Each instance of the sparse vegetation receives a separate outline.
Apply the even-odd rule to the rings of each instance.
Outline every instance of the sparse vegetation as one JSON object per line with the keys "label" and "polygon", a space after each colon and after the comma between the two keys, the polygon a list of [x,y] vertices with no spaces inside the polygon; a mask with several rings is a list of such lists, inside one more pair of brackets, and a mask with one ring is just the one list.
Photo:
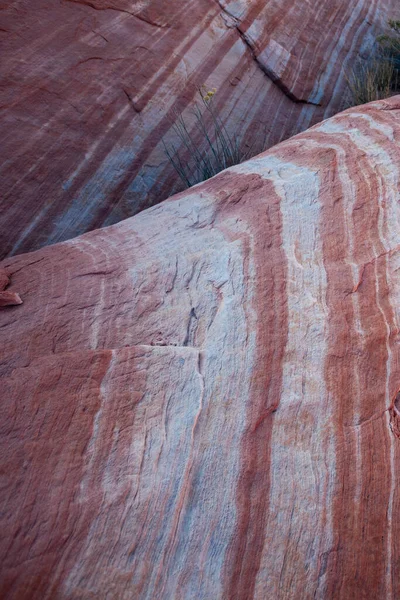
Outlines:
{"label": "sparse vegetation", "polygon": [[[190,128],[182,114],[178,114],[172,128],[181,143],[178,149],[172,144],[168,145],[164,142],[164,148],[170,162],[173,166],[181,179],[188,188],[198,183],[207,180],[226,168],[242,162],[252,155],[252,147],[243,150],[238,134],[229,134],[227,129],[217,113],[214,102],[215,88],[209,91],[200,90],[200,101],[196,102],[193,110],[194,122],[194,127]],[[263,150],[265,139],[261,145]]]}
{"label": "sparse vegetation", "polygon": [[384,35],[380,36],[377,40],[381,47],[383,52],[391,59],[396,69],[396,70],[400,70],[400,21],[393,20],[389,20],[389,25],[393,31],[393,35]]}
{"label": "sparse vegetation", "polygon": [[351,105],[359,105],[389,97],[393,91],[393,81],[396,76],[396,71],[392,62],[380,57],[376,57],[367,62],[359,63],[353,70],[348,80],[349,85],[352,97]]}
{"label": "sparse vegetation", "polygon": [[400,21],[389,20],[389,25],[393,32],[391,35],[386,34],[377,38],[377,43],[372,57],[366,61],[359,62],[348,77],[348,83],[352,98],[351,105],[358,105],[388,97],[400,91]]}

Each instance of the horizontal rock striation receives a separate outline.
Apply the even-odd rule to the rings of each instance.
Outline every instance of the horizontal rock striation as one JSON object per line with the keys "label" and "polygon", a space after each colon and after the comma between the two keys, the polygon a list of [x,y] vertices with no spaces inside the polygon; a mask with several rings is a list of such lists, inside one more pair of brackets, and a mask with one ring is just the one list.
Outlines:
{"label": "horizontal rock striation", "polygon": [[400,597],[399,560],[400,395],[399,342],[400,274],[400,148],[400,101],[400,97],[345,112],[255,158],[130,219],[61,244],[5,260],[3,264],[24,304],[0,310],[2,415],[0,442],[1,486],[0,597],[10,599],[238,599],[395,599]]}
{"label": "horizontal rock striation", "polygon": [[189,127],[194,127],[192,110],[199,86],[216,87],[215,106],[231,133],[237,134],[256,154],[265,143],[267,148],[341,109],[346,70],[375,37],[395,8],[395,0],[322,0],[316,3],[305,0],[173,0],[58,0],[3,2],[0,7],[1,73],[0,97],[2,137],[0,152],[0,257],[16,254],[70,238],[94,228],[109,225],[154,204],[181,188],[176,174],[166,157],[161,139],[180,145],[171,128],[178,112],[184,111]]}

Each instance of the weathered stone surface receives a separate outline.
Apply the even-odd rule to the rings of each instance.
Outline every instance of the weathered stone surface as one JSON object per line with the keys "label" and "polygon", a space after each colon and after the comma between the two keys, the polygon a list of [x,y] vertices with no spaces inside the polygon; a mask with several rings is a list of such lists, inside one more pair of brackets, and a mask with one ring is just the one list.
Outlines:
{"label": "weathered stone surface", "polygon": [[171,125],[179,111],[190,113],[198,86],[217,87],[216,106],[228,127],[257,148],[263,141],[265,130],[268,147],[339,111],[343,98],[344,74],[360,51],[368,47],[396,6],[394,0],[268,0],[173,0],[34,0],[1,2],[1,78],[0,95],[2,138],[0,149],[0,257],[23,252],[72,237],[96,227],[112,224],[166,198],[169,194],[180,189],[177,177],[165,156],[161,140],[173,141]]}
{"label": "weathered stone surface", "polygon": [[1,598],[14,599],[261,599],[395,599],[400,597],[399,487],[400,467],[399,411],[400,203],[400,97],[344,113],[244,164],[115,226],[33,253],[10,258],[3,265],[12,276],[11,289],[20,292],[25,304],[0,311],[2,415],[0,443],[1,479]]}
{"label": "weathered stone surface", "polygon": [[5,291],[6,287],[9,285],[10,281],[6,271],[4,269],[0,269],[0,307],[14,305],[18,305],[23,303],[19,295],[15,292]]}

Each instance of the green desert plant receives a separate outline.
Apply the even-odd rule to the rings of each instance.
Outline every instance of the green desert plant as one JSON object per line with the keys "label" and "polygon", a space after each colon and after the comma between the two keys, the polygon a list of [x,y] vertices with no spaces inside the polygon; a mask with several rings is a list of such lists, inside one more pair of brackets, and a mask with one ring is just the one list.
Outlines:
{"label": "green desert plant", "polygon": [[207,92],[200,90],[201,101],[196,102],[193,110],[194,122],[194,127],[190,129],[182,114],[177,115],[172,128],[181,143],[179,150],[172,144],[168,146],[163,140],[165,152],[169,160],[181,179],[187,187],[208,179],[225,169],[241,162],[250,157],[251,149],[242,150],[240,140],[237,134],[232,135],[228,133],[227,129],[218,115],[214,102],[215,88]]}
{"label": "green desert plant", "polygon": [[357,105],[389,97],[400,90],[400,21],[390,20],[389,24],[394,34],[379,36],[372,56],[369,60],[358,63],[347,78],[352,98],[352,104]]}

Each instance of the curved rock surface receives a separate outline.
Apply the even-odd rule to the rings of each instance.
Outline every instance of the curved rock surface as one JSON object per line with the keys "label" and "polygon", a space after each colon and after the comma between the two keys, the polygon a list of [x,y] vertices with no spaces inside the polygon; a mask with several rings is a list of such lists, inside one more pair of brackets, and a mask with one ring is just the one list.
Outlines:
{"label": "curved rock surface", "polygon": [[10,291],[20,293],[24,304],[0,311],[2,415],[0,443],[1,483],[0,541],[1,597],[9,599],[260,599],[399,599],[400,399],[399,340],[400,274],[400,97],[338,115],[266,153],[119,224],[58,245],[6,260],[2,266],[11,278]]}
{"label": "curved rock surface", "polygon": [[198,86],[217,87],[216,108],[229,129],[261,149],[265,137],[267,148],[341,109],[343,98],[344,74],[360,51],[367,48],[395,8],[395,0],[268,0],[58,0],[0,1],[1,78],[0,95],[2,142],[0,149],[1,178],[0,191],[0,258],[39,248],[118,221],[164,199],[181,188],[175,172],[166,158],[161,139],[173,141],[171,126],[179,111],[190,113]]}

